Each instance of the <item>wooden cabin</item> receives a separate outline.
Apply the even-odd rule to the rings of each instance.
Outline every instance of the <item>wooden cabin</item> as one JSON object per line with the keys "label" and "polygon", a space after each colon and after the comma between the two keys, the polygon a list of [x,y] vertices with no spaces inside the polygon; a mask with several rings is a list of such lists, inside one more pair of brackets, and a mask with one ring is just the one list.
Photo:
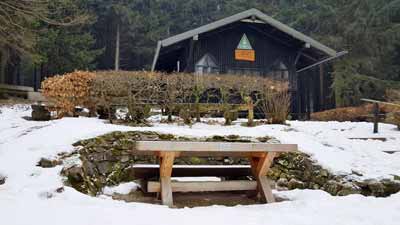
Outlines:
{"label": "wooden cabin", "polygon": [[334,107],[331,90],[331,77],[329,73],[329,66],[322,64],[338,56],[336,51],[307,36],[255,9],[251,9],[237,14],[163,40],[159,40],[152,66],[152,71],[174,72],[174,71],[195,73],[205,75],[210,73],[227,74],[268,76],[289,81],[292,98],[291,111],[296,119],[310,113]]}

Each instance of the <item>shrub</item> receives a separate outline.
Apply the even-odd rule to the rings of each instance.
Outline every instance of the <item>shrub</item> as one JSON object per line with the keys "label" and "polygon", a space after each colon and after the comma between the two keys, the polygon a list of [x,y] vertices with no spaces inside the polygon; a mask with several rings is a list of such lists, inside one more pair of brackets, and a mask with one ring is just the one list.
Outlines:
{"label": "shrub", "polygon": [[57,111],[57,116],[61,117],[65,115],[74,115],[75,107],[80,106],[84,106],[92,109],[92,105],[90,99],[90,95],[91,85],[90,85],[95,77],[94,73],[82,71],[76,71],[63,75],[58,75],[47,79],[42,82],[43,95],[56,107]]}
{"label": "shrub", "polygon": [[[142,71],[104,71],[93,73],[77,71],[73,73],[47,79],[43,84],[44,93],[60,110],[60,116],[72,112],[77,105],[96,108],[103,118],[107,117],[111,120],[117,107],[126,107],[128,111],[124,119],[130,122],[144,123],[152,106],[159,106],[171,117],[173,113],[177,114],[181,113],[188,123],[194,117],[198,122],[203,109],[199,103],[214,103],[219,112],[225,112],[228,124],[238,116],[227,112],[230,110],[239,109],[241,105],[247,104],[251,99],[251,104],[255,106],[261,102],[265,91],[269,90],[274,93],[274,98],[267,94],[268,112],[272,117],[272,122],[279,123],[286,119],[290,102],[289,96],[287,92],[287,84],[267,78],[256,76],[220,75],[209,75],[203,76],[179,73],[167,74]],[[280,93],[284,88],[285,92]]]}
{"label": "shrub", "polygon": [[276,124],[284,124],[288,118],[290,111],[291,98],[290,94],[288,90],[288,85],[284,83],[277,87],[269,88],[265,88],[263,92],[263,98],[262,96],[260,107],[265,116],[269,123]]}
{"label": "shrub", "polygon": [[[220,104],[222,109],[226,109],[231,104],[245,104],[244,99],[257,93],[261,93],[262,90],[281,86],[281,82],[270,79],[257,76],[215,75],[200,76],[193,74],[185,74],[181,73],[169,74],[141,71],[132,72],[120,71],[118,72],[112,71],[97,72],[96,78],[92,84],[92,90],[93,98],[96,103],[97,107],[108,109],[113,105],[128,105],[128,108],[138,108],[134,105],[144,105],[148,104],[161,106],[168,114],[170,119],[173,112],[181,112],[182,104],[190,108],[190,113],[190,117],[196,117],[198,122],[200,115],[200,103],[216,103]],[[183,113],[188,115],[188,112]]]}

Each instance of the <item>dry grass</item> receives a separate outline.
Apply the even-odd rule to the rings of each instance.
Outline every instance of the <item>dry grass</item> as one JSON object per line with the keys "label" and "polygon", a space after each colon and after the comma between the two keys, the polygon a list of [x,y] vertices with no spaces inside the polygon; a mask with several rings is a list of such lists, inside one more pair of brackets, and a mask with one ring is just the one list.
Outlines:
{"label": "dry grass", "polygon": [[277,91],[273,89],[265,89],[263,95],[264,93],[264,96],[261,103],[261,108],[269,123],[274,124],[284,124],[288,118],[290,111],[291,97],[287,89],[286,90],[282,88],[283,89],[281,89]]}

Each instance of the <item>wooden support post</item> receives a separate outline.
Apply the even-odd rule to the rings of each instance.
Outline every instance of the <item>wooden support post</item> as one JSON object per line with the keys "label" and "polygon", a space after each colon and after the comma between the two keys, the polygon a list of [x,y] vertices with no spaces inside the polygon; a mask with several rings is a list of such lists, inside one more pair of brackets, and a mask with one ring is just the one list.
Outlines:
{"label": "wooden support post", "polygon": [[321,64],[319,70],[320,89],[320,93],[319,100],[320,100],[319,105],[319,110],[321,111],[325,109],[325,104],[324,106],[325,101],[324,90],[324,71],[324,66],[325,65]]}
{"label": "wooden support post", "polygon": [[201,122],[200,107],[200,102],[199,104],[198,99],[195,105],[195,110],[196,122]]}
{"label": "wooden support post", "polygon": [[374,103],[373,113],[374,117],[374,131],[372,132],[377,133],[378,133],[378,129],[379,117],[379,105],[378,103]]}
{"label": "wooden support post", "polygon": [[248,114],[248,125],[249,127],[254,126],[254,108],[253,99],[252,101],[251,97],[247,97],[246,102],[247,100]]}
{"label": "wooden support post", "polygon": [[173,206],[173,198],[172,193],[171,178],[172,170],[175,154],[174,152],[166,152],[161,155],[160,156],[160,176],[161,192],[161,196],[162,204],[171,207]]}
{"label": "wooden support post", "polygon": [[269,169],[273,162],[274,157],[275,159],[276,153],[274,152],[269,152],[263,157],[257,158],[253,157],[251,161],[252,170],[257,181],[257,190],[261,195],[263,201],[267,203],[271,203],[275,202],[275,199],[272,193],[272,191],[270,183],[266,176]]}

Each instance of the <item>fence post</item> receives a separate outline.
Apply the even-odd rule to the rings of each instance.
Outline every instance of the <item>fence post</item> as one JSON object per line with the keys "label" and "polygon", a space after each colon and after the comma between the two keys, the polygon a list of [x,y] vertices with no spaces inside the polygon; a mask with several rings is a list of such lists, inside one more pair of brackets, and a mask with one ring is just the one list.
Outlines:
{"label": "fence post", "polygon": [[379,105],[378,103],[374,103],[373,113],[374,115],[374,133],[378,133],[378,129],[379,117]]}
{"label": "fence post", "polygon": [[200,104],[197,100],[195,107],[196,121],[197,122],[201,122],[201,118],[199,117],[201,117],[200,112]]}
{"label": "fence post", "polygon": [[248,111],[248,124],[246,125],[250,126],[253,126],[254,124],[254,105],[252,100],[251,97],[247,97],[246,100]]}

